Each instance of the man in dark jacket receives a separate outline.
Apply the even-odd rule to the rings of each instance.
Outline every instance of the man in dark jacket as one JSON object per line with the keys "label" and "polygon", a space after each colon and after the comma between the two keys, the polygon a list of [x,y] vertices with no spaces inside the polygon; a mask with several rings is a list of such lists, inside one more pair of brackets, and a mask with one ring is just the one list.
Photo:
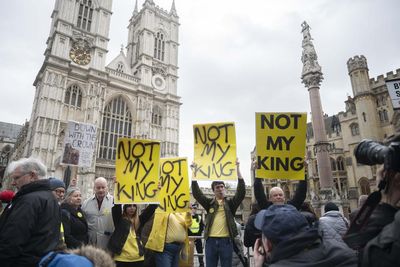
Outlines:
{"label": "man in dark jacket", "polygon": [[59,206],[51,191],[48,179],[43,179],[46,175],[46,168],[39,160],[31,158],[24,158],[9,164],[6,172],[12,181],[12,185],[16,187],[18,191],[12,201],[5,209],[0,218],[0,262],[2,267],[17,266],[21,267],[36,266],[42,256],[55,249],[59,241],[61,219]]}
{"label": "man in dark jacket", "polygon": [[205,227],[204,237],[206,241],[205,250],[206,266],[212,267],[216,267],[219,260],[222,267],[231,266],[232,264],[233,240],[238,234],[236,225],[234,218],[236,211],[245,196],[245,184],[239,169],[239,163],[237,163],[238,184],[236,192],[233,198],[227,198],[225,195],[225,184],[221,181],[213,181],[211,186],[215,196],[214,198],[209,198],[204,195],[200,189],[197,181],[192,181],[192,193],[197,202],[201,204],[207,213]]}
{"label": "man in dark jacket", "polygon": [[260,267],[267,263],[269,267],[281,267],[285,266],[308,267],[332,266],[339,267],[357,267],[357,258],[355,252],[349,248],[344,243],[340,243],[334,240],[330,241],[322,240],[318,233],[318,229],[310,228],[306,218],[291,205],[272,205],[269,209],[260,211],[256,217],[255,222],[255,226],[262,231],[262,238],[258,239],[255,244],[254,253],[255,266]]}
{"label": "man in dark jacket", "polygon": [[[281,205],[286,203],[291,205],[295,207],[296,209],[300,209],[306,197],[307,189],[307,181],[305,180],[299,181],[298,185],[295,192],[294,197],[286,202],[283,190],[279,187],[275,187],[271,188],[269,194],[269,198],[266,196],[263,184],[262,183],[262,179],[255,177],[254,182],[254,188],[253,186],[254,193],[259,209],[261,210],[269,208],[271,205],[276,204]],[[244,239],[248,241],[250,240],[254,240],[261,235],[261,231],[257,230],[254,226],[254,217],[247,222],[244,235],[245,235]],[[253,163],[252,168],[252,172],[255,174],[256,163]],[[248,242],[245,246],[250,246]],[[252,243],[251,246],[254,246]]]}

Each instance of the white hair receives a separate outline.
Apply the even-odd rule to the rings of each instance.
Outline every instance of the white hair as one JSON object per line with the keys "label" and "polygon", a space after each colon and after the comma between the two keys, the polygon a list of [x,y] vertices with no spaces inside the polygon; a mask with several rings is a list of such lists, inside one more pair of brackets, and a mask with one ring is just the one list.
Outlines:
{"label": "white hair", "polygon": [[46,166],[39,159],[30,157],[31,158],[22,158],[16,161],[11,162],[8,166],[5,173],[8,175],[15,171],[18,168],[20,168],[22,173],[25,173],[34,172],[40,180],[46,178],[46,172],[47,174]]}

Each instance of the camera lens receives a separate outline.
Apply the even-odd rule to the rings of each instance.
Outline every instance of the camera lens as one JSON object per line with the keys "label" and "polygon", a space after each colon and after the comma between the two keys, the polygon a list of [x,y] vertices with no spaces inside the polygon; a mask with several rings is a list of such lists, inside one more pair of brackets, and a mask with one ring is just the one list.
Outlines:
{"label": "camera lens", "polygon": [[390,149],[390,148],[379,143],[371,140],[362,140],[358,145],[354,151],[354,154],[358,163],[359,163],[367,165],[384,164],[385,156],[389,153]]}

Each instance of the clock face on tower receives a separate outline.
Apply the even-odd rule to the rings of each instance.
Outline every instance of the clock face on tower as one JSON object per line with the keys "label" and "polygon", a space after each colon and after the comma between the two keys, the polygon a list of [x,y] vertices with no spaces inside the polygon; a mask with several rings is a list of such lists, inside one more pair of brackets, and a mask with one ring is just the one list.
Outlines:
{"label": "clock face on tower", "polygon": [[152,84],[154,88],[160,91],[163,91],[165,89],[166,85],[166,83],[164,77],[159,74],[155,74],[152,78]]}
{"label": "clock face on tower", "polygon": [[82,45],[82,43],[77,42],[72,45],[69,55],[72,61],[80,65],[86,65],[90,63],[91,58],[90,51],[90,47],[86,45]]}

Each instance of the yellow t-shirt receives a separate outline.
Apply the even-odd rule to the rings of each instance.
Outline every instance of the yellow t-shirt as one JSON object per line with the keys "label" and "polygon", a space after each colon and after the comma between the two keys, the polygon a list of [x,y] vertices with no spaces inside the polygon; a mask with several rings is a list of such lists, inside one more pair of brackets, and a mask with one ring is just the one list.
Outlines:
{"label": "yellow t-shirt", "polygon": [[218,210],[214,212],[216,212],[213,223],[210,230],[209,236],[212,237],[229,237],[229,231],[228,227],[225,213],[223,200],[217,200],[218,202]]}
{"label": "yellow t-shirt", "polygon": [[142,261],[144,260],[144,256],[140,256],[138,247],[137,242],[136,235],[135,231],[131,228],[126,241],[122,249],[122,250],[121,254],[113,256],[115,261],[128,262],[133,262]]}
{"label": "yellow t-shirt", "polygon": [[186,238],[187,232],[185,228],[185,215],[183,214],[175,213],[171,213],[169,216],[168,221],[168,225],[166,239],[166,243],[170,243],[175,242],[184,243]]}

